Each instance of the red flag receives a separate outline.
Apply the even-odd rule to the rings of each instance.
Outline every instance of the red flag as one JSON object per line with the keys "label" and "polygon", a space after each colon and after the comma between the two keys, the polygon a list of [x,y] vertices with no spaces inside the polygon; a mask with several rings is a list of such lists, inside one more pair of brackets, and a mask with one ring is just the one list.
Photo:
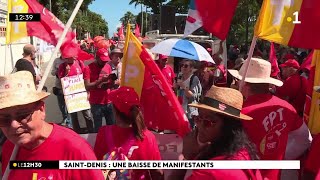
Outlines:
{"label": "red flag", "polygon": [[[39,38],[53,45],[57,45],[57,43],[65,27],[65,25],[49,11],[40,4],[35,0],[25,0],[25,1],[29,7],[29,13],[41,13],[41,18],[40,22],[27,22],[27,31],[29,36],[34,36]],[[64,41],[64,42],[68,41],[72,41],[75,37],[75,33],[71,31],[71,28]]]}
{"label": "red flag", "polygon": [[159,68],[148,52],[137,38],[133,34],[128,26],[127,33],[127,40],[124,52],[121,76],[121,86],[126,86],[133,87],[140,97],[140,100],[144,114],[144,119],[147,127],[149,128],[163,130],[170,130],[174,131],[181,136],[183,136],[190,131],[188,119],[184,114],[184,112],[173,91]]}
{"label": "red flag", "polygon": [[319,77],[320,71],[320,51],[316,50],[312,52],[310,70],[310,72],[308,80],[307,90],[305,107],[304,111],[304,115],[303,117],[305,122],[307,123],[310,130],[311,134],[318,134],[320,131],[320,125],[319,121],[320,113],[320,93],[318,93],[314,90],[314,86],[319,86],[320,84],[320,75]]}
{"label": "red flag", "polygon": [[118,37],[121,39],[119,40],[124,40],[125,36],[124,38],[124,28],[122,24],[119,30],[118,35]]}
{"label": "red flag", "polygon": [[303,70],[301,69],[306,69],[310,71],[311,69],[312,58],[313,56],[314,51],[312,50],[313,51],[309,53],[309,54],[302,64],[301,63],[300,69]]}
{"label": "red flag", "polygon": [[201,17],[204,29],[212,34],[222,40],[225,40],[229,31],[230,25],[238,3],[238,0],[196,0],[196,8],[198,12]]}
{"label": "red flag", "polygon": [[141,36],[140,32],[140,28],[138,24],[136,24],[134,32],[136,37],[140,37]]}
{"label": "red flag", "polygon": [[270,62],[272,67],[271,72],[271,77],[276,77],[278,76],[280,71],[279,68],[276,55],[275,51],[274,44],[275,43],[271,42],[270,49],[269,60]]}
{"label": "red flag", "polygon": [[[28,9],[29,13],[41,13],[41,18],[40,22],[27,22],[27,31],[29,36],[34,36],[39,38],[53,45],[57,45],[58,41],[64,30],[65,26],[64,24],[49,11],[40,4],[35,0],[25,0],[25,1],[29,7]],[[61,47],[63,48],[68,47],[70,47],[69,53],[72,54],[75,52],[78,52],[78,58],[82,60],[88,60],[92,59],[92,55],[89,54],[81,50],[79,46],[74,42],[74,38],[76,37],[75,31],[74,33],[70,28],[70,30],[67,34]]]}
{"label": "red flag", "polygon": [[77,59],[82,61],[93,60],[94,60],[94,55],[92,54],[90,54],[82,50],[81,49],[78,53],[78,58]]}

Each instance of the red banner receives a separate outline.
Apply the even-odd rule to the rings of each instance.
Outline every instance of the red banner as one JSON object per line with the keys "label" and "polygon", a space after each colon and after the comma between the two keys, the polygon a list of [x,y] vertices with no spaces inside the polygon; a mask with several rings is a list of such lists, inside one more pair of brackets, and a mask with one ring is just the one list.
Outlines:
{"label": "red banner", "polygon": [[196,8],[199,13],[201,17],[204,29],[212,34],[222,40],[225,40],[229,31],[230,25],[238,3],[238,0],[196,0]]}

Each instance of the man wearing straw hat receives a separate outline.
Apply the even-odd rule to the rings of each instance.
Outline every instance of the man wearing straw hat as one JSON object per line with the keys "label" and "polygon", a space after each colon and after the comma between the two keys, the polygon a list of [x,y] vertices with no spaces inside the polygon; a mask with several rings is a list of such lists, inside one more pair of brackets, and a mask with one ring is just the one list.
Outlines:
{"label": "man wearing straw hat", "polygon": [[[293,160],[299,158],[308,148],[311,142],[310,133],[307,126],[299,116],[293,106],[287,102],[273,95],[269,91],[269,85],[271,84],[279,87],[283,85],[281,81],[270,77],[271,71],[271,66],[270,62],[257,58],[253,58],[250,62],[246,78],[245,77],[242,93],[246,99],[243,106],[242,112],[252,117],[254,120],[249,122],[247,121],[243,121],[244,127],[250,139],[255,143],[262,160]],[[280,179],[281,176],[286,177],[285,179],[292,179],[292,176],[288,177],[297,172],[293,172],[274,170],[263,170],[262,173],[263,177],[274,180]],[[231,75],[238,79],[242,79],[248,62],[247,60],[239,71],[235,70],[229,70]]]}
{"label": "man wearing straw hat", "polygon": [[[33,77],[31,73],[27,71],[21,71],[5,76],[0,76],[0,127],[7,139],[3,147],[2,166],[2,171],[6,179],[94,179],[103,179],[101,170],[50,170],[40,169],[9,170],[8,166],[10,160],[22,161],[69,160],[97,160],[89,144],[81,137],[71,130],[55,124],[45,122],[45,104],[43,100],[49,96],[49,93],[36,91]],[[10,155],[17,154],[10,159]],[[18,149],[14,148],[15,145]]]}

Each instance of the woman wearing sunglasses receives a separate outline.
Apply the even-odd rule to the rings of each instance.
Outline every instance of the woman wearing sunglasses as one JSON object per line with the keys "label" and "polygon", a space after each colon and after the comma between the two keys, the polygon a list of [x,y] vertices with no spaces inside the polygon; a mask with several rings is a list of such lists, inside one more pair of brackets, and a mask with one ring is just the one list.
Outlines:
{"label": "woman wearing sunglasses", "polygon": [[193,115],[198,115],[198,113],[197,108],[191,107],[187,104],[192,103],[198,103],[202,93],[202,88],[201,83],[198,77],[193,73],[194,65],[195,65],[194,61],[190,60],[183,60],[181,64],[180,65],[181,71],[178,77],[177,81],[174,86],[177,91],[177,95],[180,102],[189,120],[191,128],[195,127],[192,118]]}
{"label": "woman wearing sunglasses", "polygon": [[[190,105],[199,109],[199,116],[194,117],[196,128],[183,139],[183,149],[181,157],[180,155],[181,160],[257,160],[258,158],[253,144],[248,139],[242,127],[241,120],[252,120],[252,118],[241,113],[243,97],[239,91],[229,88],[225,88],[212,86],[204,98],[201,103],[191,104]],[[237,180],[255,180],[262,179],[259,170],[232,170],[200,169],[198,170],[193,170],[190,176],[186,176],[188,180],[202,179]],[[173,180],[184,179],[187,170],[175,170],[169,177]]]}

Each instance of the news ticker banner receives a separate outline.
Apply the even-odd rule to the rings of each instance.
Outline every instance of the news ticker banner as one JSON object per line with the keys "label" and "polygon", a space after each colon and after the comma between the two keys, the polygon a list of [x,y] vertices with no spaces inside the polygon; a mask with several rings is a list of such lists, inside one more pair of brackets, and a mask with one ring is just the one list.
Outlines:
{"label": "news ticker banner", "polygon": [[231,159],[226,161],[10,161],[10,169],[300,169],[300,161],[293,160],[271,161],[266,161],[260,160],[256,161],[242,160],[244,161],[238,160],[232,161]]}

